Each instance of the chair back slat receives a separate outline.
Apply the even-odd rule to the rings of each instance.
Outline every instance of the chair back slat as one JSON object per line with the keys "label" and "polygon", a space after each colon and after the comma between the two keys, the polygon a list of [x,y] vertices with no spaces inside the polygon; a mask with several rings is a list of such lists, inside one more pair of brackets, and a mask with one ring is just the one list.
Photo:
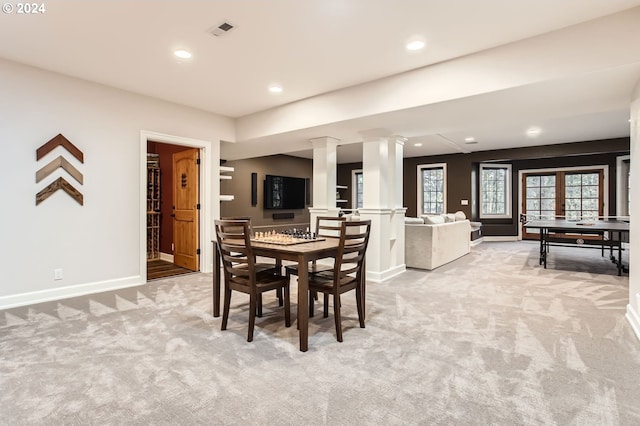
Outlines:
{"label": "chair back slat", "polygon": [[316,227],[315,231],[317,236],[332,237],[339,237],[341,229],[341,224],[346,221],[346,217],[322,216],[316,216]]}
{"label": "chair back slat", "polygon": [[250,224],[249,220],[243,219],[234,219],[232,220],[215,220],[215,226],[218,245],[221,256],[224,270],[225,280],[232,282],[241,282],[247,285],[255,286],[254,272],[255,266],[255,258],[252,251],[250,240]]}
{"label": "chair back slat", "polygon": [[362,221],[345,221],[341,223],[340,239],[336,261],[334,267],[334,280],[341,281],[349,275],[356,274],[356,279],[360,279],[368,245],[371,225],[371,220],[364,220]]}

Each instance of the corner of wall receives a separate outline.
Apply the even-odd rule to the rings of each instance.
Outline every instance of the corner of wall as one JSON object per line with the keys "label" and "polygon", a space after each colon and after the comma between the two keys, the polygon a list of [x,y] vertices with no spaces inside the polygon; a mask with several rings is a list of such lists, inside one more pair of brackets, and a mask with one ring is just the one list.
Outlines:
{"label": "corner of wall", "polygon": [[[635,310],[632,303],[627,304],[627,310],[626,317],[637,337],[640,341],[640,313]],[[637,306],[640,306],[640,293],[636,294]]]}

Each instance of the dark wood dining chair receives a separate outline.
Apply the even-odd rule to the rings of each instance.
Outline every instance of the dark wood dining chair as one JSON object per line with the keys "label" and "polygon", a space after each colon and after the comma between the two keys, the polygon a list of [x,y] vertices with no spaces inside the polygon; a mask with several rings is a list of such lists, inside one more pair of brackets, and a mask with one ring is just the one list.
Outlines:
{"label": "dark wood dining chair", "polygon": [[364,266],[366,252],[369,240],[371,224],[370,220],[362,221],[346,221],[341,223],[339,247],[332,272],[320,272],[313,274],[309,274],[309,315],[313,317],[314,300],[311,296],[314,292],[323,293],[325,297],[324,302],[324,316],[328,317],[328,296],[333,296],[333,302],[336,332],[338,342],[343,342],[341,319],[341,303],[340,296],[349,291],[355,290],[358,316],[360,327],[364,329],[364,282],[366,274]]}
{"label": "dark wood dining chair", "polygon": [[290,293],[289,278],[275,272],[271,269],[259,271],[256,267],[255,256],[251,247],[249,220],[215,220],[215,228],[218,245],[221,255],[225,280],[223,312],[221,330],[226,330],[229,314],[232,291],[248,294],[250,299],[249,308],[249,321],[247,341],[251,342],[253,338],[258,301],[263,292],[281,289],[284,293],[285,324],[288,328],[291,324],[290,303]]}
{"label": "dark wood dining chair", "polygon": [[[277,260],[273,263],[259,262],[255,259],[253,260],[256,261],[255,266],[257,272],[265,272],[269,271],[275,274],[281,274],[282,265],[280,260]],[[249,222],[249,233],[253,234],[251,227],[251,216],[234,216],[232,217],[222,217],[221,220],[243,220]],[[259,295],[257,303],[257,316],[262,318],[262,297],[263,296]],[[283,296],[282,292],[279,288],[276,292],[276,297],[278,298],[279,306],[283,306]]]}
{"label": "dark wood dining chair", "polygon": [[[341,224],[346,221],[346,217],[320,216],[316,216],[316,222],[315,233],[317,237],[339,237],[341,229]],[[321,272],[333,271],[333,265],[319,264],[315,261],[309,262],[308,270],[309,274],[315,274]],[[298,275],[298,265],[285,265],[285,272],[287,276]]]}
{"label": "dark wood dining chair", "polygon": [[[316,219],[315,233],[317,237],[338,237],[340,234],[340,227],[342,222],[346,221],[346,217],[326,216],[317,216]],[[308,264],[308,274],[315,274],[321,272],[333,271],[333,265],[329,264],[319,264],[314,260]],[[285,265],[285,272],[288,277],[292,275],[298,276],[298,265]],[[328,296],[325,294],[325,304],[328,304]],[[317,293],[313,293],[314,300],[317,300]]]}

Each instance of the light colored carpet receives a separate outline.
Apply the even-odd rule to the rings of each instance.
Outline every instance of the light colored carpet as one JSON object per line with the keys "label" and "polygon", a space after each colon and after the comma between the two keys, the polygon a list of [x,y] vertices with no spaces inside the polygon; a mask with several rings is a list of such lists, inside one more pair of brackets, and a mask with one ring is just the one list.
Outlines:
{"label": "light colored carpet", "polygon": [[146,286],[0,312],[0,424],[130,424],[411,425],[640,425],[640,344],[624,318],[628,294],[628,278],[615,276],[615,268],[595,250],[556,249],[546,271],[538,266],[538,246],[534,243],[483,243],[476,246],[471,254],[431,272],[410,270],[390,282],[368,285],[366,329],[358,328],[353,294],[345,295],[343,305],[344,343],[336,342],[332,318],[311,318],[309,352],[299,353],[296,327],[285,328],[282,310],[271,295],[265,298],[265,316],[257,321],[254,343],[246,343],[247,297],[234,295],[228,331],[220,332],[220,319],[211,317],[211,274],[193,274],[155,281]]}

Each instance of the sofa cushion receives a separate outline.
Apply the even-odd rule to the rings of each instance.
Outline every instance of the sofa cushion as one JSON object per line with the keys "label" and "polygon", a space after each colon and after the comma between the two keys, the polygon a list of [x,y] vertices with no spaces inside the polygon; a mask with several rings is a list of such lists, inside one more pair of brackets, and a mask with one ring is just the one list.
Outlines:
{"label": "sofa cushion", "polygon": [[421,216],[424,221],[425,224],[440,224],[445,223],[445,218],[441,215],[425,215]]}
{"label": "sofa cushion", "polygon": [[451,213],[441,215],[444,217],[444,222],[448,223],[457,221],[456,220],[456,218],[455,214]]}
{"label": "sofa cushion", "polygon": [[462,211],[458,211],[454,213],[456,222],[457,221],[464,220],[466,219],[466,214]]}
{"label": "sofa cushion", "polygon": [[405,217],[405,224],[424,224],[424,220],[422,218],[414,217]]}

